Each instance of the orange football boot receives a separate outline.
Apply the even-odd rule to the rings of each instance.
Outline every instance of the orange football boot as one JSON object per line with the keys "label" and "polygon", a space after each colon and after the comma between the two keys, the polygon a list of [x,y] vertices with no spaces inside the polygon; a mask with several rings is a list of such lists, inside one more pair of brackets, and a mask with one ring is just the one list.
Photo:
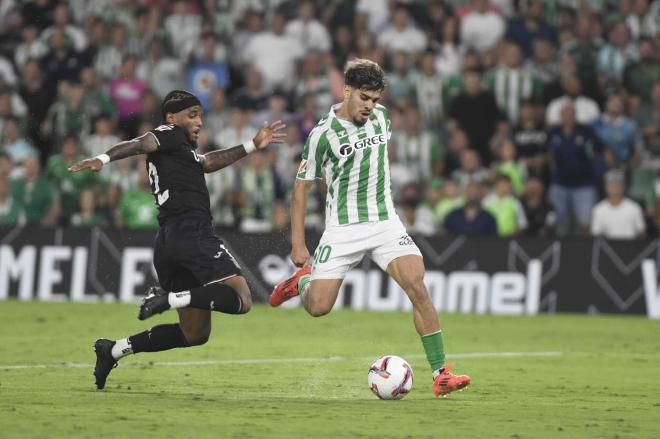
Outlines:
{"label": "orange football boot", "polygon": [[294,297],[299,295],[298,286],[300,278],[311,273],[312,267],[308,265],[295,272],[292,276],[276,285],[274,288],[269,300],[269,304],[274,307],[281,305],[284,302]]}
{"label": "orange football boot", "polygon": [[456,390],[459,390],[464,388],[470,384],[470,377],[466,375],[455,375],[451,373],[453,365],[445,365],[444,368],[440,369],[441,371],[434,379],[434,393],[436,397],[441,395],[444,397],[448,394]]}

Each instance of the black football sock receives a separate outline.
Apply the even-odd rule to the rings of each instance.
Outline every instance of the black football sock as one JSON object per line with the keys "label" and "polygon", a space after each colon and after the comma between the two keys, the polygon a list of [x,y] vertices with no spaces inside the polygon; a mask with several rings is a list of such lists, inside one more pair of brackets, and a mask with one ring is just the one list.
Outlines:
{"label": "black football sock", "polygon": [[172,309],[187,307],[216,311],[229,314],[240,314],[242,307],[242,302],[237,292],[231,286],[221,283],[216,283],[205,286],[193,288],[189,290],[169,293],[168,297],[168,301]]}
{"label": "black football sock", "polygon": [[156,326],[146,331],[133,335],[128,338],[132,353],[165,351],[170,349],[189,346],[179,324],[168,324]]}

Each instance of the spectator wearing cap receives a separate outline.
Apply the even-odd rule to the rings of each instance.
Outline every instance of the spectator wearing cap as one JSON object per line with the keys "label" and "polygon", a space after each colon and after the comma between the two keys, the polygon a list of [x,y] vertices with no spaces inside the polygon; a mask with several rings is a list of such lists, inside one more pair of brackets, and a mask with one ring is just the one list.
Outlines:
{"label": "spectator wearing cap", "polygon": [[377,44],[388,52],[392,53],[400,51],[408,53],[418,53],[424,50],[427,45],[427,40],[425,34],[417,28],[411,20],[408,8],[404,3],[397,2],[394,7],[391,24],[389,28],[378,35]]}
{"label": "spectator wearing cap", "polygon": [[473,181],[468,184],[465,194],[465,205],[454,210],[447,215],[444,220],[443,226],[446,232],[452,235],[485,236],[495,236],[497,233],[497,226],[495,218],[488,212],[482,208],[482,200],[484,188],[480,183]]}
{"label": "spectator wearing cap", "polygon": [[611,168],[615,167],[629,169],[634,165],[639,162],[643,145],[643,141],[635,122],[623,114],[623,101],[620,95],[613,95],[608,98],[606,106],[606,111],[592,126],[595,131],[605,146],[605,157],[607,165]]}
{"label": "spectator wearing cap", "polygon": [[610,170],[605,177],[607,198],[597,204],[594,209],[591,224],[591,234],[594,236],[601,236],[610,239],[636,239],[644,236],[645,230],[645,223],[643,213],[641,208],[638,204],[624,196],[625,189],[624,176],[623,172],[616,170]]}
{"label": "spectator wearing cap", "polygon": [[576,225],[580,234],[586,234],[591,220],[591,214],[593,207],[596,203],[596,177],[594,171],[594,162],[597,154],[601,153],[603,149],[602,143],[589,126],[577,123],[575,116],[575,110],[573,104],[567,103],[561,110],[562,124],[551,129],[548,134],[547,145],[551,162],[552,183],[549,192],[549,197],[557,212],[559,228],[561,233],[569,232],[571,224]]}

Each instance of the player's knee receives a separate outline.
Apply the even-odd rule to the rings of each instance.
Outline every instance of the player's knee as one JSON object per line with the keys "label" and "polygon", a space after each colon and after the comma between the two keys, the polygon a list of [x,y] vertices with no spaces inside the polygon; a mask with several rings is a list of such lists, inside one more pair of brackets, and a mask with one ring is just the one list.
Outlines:
{"label": "player's knee", "polygon": [[239,314],[244,314],[248,313],[251,309],[252,305],[252,301],[250,295],[246,295],[248,296],[241,296],[241,308]]}
{"label": "player's knee", "polygon": [[211,327],[190,327],[182,326],[182,331],[187,342],[189,346],[198,346],[207,343],[210,337],[211,331]]}
{"label": "player's knee", "polygon": [[321,317],[328,314],[330,312],[331,308],[317,307],[310,307],[310,309],[308,309],[308,313],[313,317]]}
{"label": "player's knee", "polygon": [[423,304],[430,301],[430,297],[427,290],[425,285],[423,276],[416,276],[411,278],[407,286],[406,290],[413,304]]}

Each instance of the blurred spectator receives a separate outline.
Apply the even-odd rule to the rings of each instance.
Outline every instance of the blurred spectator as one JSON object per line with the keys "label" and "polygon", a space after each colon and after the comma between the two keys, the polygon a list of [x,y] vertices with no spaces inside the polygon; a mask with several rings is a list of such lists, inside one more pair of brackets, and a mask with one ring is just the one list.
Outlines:
{"label": "blurred spectator", "polygon": [[83,61],[74,48],[70,47],[66,40],[66,35],[62,28],[57,27],[52,30],[48,43],[48,52],[41,60],[44,73],[48,81],[56,82],[62,80],[75,81],[79,79],[79,73],[83,66]]}
{"label": "blurred spectator", "polygon": [[262,76],[259,70],[253,67],[247,67],[245,75],[245,85],[232,93],[230,99],[233,106],[246,110],[250,110],[255,111],[263,109],[266,105],[267,100],[267,96],[264,88]]}
{"label": "blurred spectator", "polygon": [[[113,133],[113,123],[109,116],[105,115],[101,115],[94,123],[94,131],[92,135],[88,137],[85,143],[85,149],[88,156],[94,157],[104,153],[113,146],[120,142],[120,138]],[[109,168],[104,167],[101,172]]]}
{"label": "blurred spectator", "polygon": [[525,66],[532,71],[535,75],[542,83],[544,88],[557,80],[560,74],[560,65],[556,50],[551,41],[543,38],[537,38],[533,44],[533,58],[526,61]]}
{"label": "blurred spectator", "polygon": [[118,77],[110,84],[110,96],[116,106],[119,119],[119,127],[127,138],[134,138],[137,134],[137,128],[140,122],[139,116],[143,108],[143,99],[147,90],[147,84],[143,81],[136,79],[135,74],[137,58],[129,54],[122,62],[120,71]]}
{"label": "blurred spectator", "polygon": [[505,46],[501,64],[492,71],[487,77],[487,81],[496,98],[496,101],[500,110],[505,113],[509,120],[514,123],[518,122],[520,105],[522,101],[540,98],[542,93],[543,85],[542,81],[529,69],[522,66],[522,55],[519,45],[512,43],[505,44]]}
{"label": "blurred spectator", "polygon": [[398,52],[414,53],[423,51],[427,44],[426,37],[423,32],[416,28],[410,17],[407,5],[397,2],[393,7],[392,21],[389,27],[384,31],[378,34],[377,44],[391,53]]}
{"label": "blurred spectator", "polygon": [[[168,56],[166,49],[166,43],[162,37],[154,37],[149,44],[148,54],[138,65],[136,71],[137,78],[143,81],[151,87],[161,101],[170,91],[181,88],[183,83],[182,64],[178,59]],[[200,100],[205,97],[198,94]]]}
{"label": "blurred spectator", "polygon": [[556,225],[557,217],[553,207],[547,200],[543,181],[537,177],[530,177],[526,182],[521,201],[525,215],[528,221],[528,226],[525,232],[526,235],[535,236],[544,236],[542,237],[552,236]]}
{"label": "blurred spectator", "polygon": [[481,183],[486,183],[489,177],[488,170],[482,166],[479,155],[475,150],[467,149],[461,153],[461,167],[451,174],[451,178],[458,183],[459,187],[465,191],[470,182],[475,181]]}
{"label": "blurred spectator", "polygon": [[594,17],[587,14],[580,16],[576,24],[574,38],[563,45],[560,50],[560,56],[570,55],[575,60],[579,81],[588,88],[587,95],[593,95],[597,88],[597,78],[596,71],[598,54],[602,41],[597,32],[597,28],[594,24]]}
{"label": "blurred spectator", "polygon": [[562,79],[562,86],[565,93],[564,95],[553,100],[549,104],[546,111],[546,121],[547,125],[556,125],[560,124],[562,119],[561,112],[567,103],[571,103],[575,110],[577,122],[581,124],[590,124],[596,120],[600,114],[599,108],[596,102],[592,99],[586,96],[582,95],[582,86],[579,78],[572,76],[564,76]]}
{"label": "blurred spectator", "polygon": [[42,150],[44,156],[48,150],[41,134],[40,128],[45,119],[49,109],[55,100],[56,96],[56,89],[51,82],[45,81],[38,61],[34,59],[29,59],[25,63],[22,73],[21,82],[19,92],[25,103],[29,112],[26,131],[31,140]]}
{"label": "blurred spectator", "polygon": [[[433,215],[437,225],[442,225],[446,216],[452,211],[463,206],[465,201],[459,187],[455,181],[450,179],[445,180],[444,183],[436,179],[429,181],[428,188],[433,191],[436,187],[441,189],[441,198],[437,203],[433,205]],[[430,203],[432,199],[427,198]]]}
{"label": "blurred spectator", "polygon": [[26,158],[24,165],[24,177],[15,180],[12,186],[13,196],[20,205],[24,208],[26,223],[47,226],[51,226],[55,225],[60,212],[60,206],[56,196],[56,193],[50,182],[41,174],[41,170],[38,158],[31,156]]}
{"label": "blurred spectator", "polygon": [[456,120],[460,128],[466,132],[472,148],[476,149],[486,164],[491,162],[491,152],[489,148],[489,141],[495,130],[496,122],[502,117],[492,93],[488,91],[482,90],[479,74],[473,71],[464,72],[463,80],[464,90],[452,101],[449,113],[452,118]]}
{"label": "blurred spectator", "polygon": [[0,226],[14,226],[23,224],[25,220],[25,214],[23,208],[13,196],[11,190],[11,183],[8,176],[0,173]]}
{"label": "blurred spectator", "polygon": [[10,117],[5,118],[2,134],[2,138],[0,140],[0,150],[8,155],[12,162],[19,164],[23,163],[28,157],[32,157],[39,158],[39,153],[26,138],[21,136],[19,120],[11,115]]}
{"label": "blurred spectator", "polygon": [[655,169],[660,170],[660,80],[653,85],[650,102],[642,105],[635,116],[635,119],[643,136],[646,147],[643,152],[645,156],[643,163],[646,164],[655,163]]}
{"label": "blurred spectator", "polygon": [[262,75],[266,89],[271,90],[278,87],[288,91],[294,86],[295,62],[301,58],[304,52],[304,46],[300,41],[284,34],[285,18],[281,13],[275,13],[271,19],[271,30],[260,33],[251,38],[247,44],[242,50],[241,59],[247,64],[253,65]]}
{"label": "blurred spectator", "polygon": [[[49,147],[53,149],[53,145],[60,145],[65,137],[69,135],[84,135],[90,133],[90,121],[84,106],[84,90],[81,84],[75,83],[61,82],[59,85],[58,95],[57,99],[50,108],[42,125],[41,130],[43,135],[47,136],[50,142]],[[48,153],[54,152],[49,148]]]}
{"label": "blurred spectator", "polygon": [[196,12],[192,2],[184,0],[178,0],[173,2],[172,13],[165,18],[164,25],[169,35],[177,37],[172,39],[172,43],[175,56],[184,59],[187,55],[186,50],[193,49],[198,42],[202,27],[202,17]]}
{"label": "blurred spectator", "polygon": [[639,162],[643,145],[643,141],[634,121],[623,115],[624,106],[623,99],[618,95],[613,95],[608,98],[605,113],[591,126],[605,146],[604,155],[607,166],[628,169]]}
{"label": "blurred spectator", "polygon": [[652,2],[648,0],[635,0],[632,13],[627,16],[626,22],[632,33],[635,38],[644,37],[656,37],[660,31],[660,25],[658,17],[660,16],[660,4],[658,1]]}
{"label": "blurred spectator", "polygon": [[556,37],[554,28],[546,22],[544,18],[545,14],[544,6],[544,2],[540,0],[532,0],[527,3],[526,9],[522,17],[511,21],[508,26],[506,34],[506,38],[516,42],[522,49],[524,55],[527,59],[533,54],[533,46],[538,39],[542,39],[548,41],[555,41]]}
{"label": "blurred spectator", "polygon": [[113,171],[110,176],[110,184],[118,187],[121,191],[123,193],[133,190],[140,186],[140,177],[137,161],[137,157],[130,157],[117,161],[112,165]]}
{"label": "blurred spectator", "polygon": [[105,80],[113,80],[118,74],[123,60],[128,54],[128,37],[125,25],[116,22],[112,27],[111,34],[111,44],[100,49],[94,62],[94,67]]}
{"label": "blurred spectator", "polygon": [[403,165],[413,178],[413,181],[420,183],[434,177],[442,175],[443,161],[444,151],[437,136],[429,130],[423,129],[421,116],[419,110],[414,107],[409,107],[403,113],[404,128],[398,130],[394,133],[396,149],[396,153],[397,163]]}
{"label": "blurred spectator", "polygon": [[484,199],[483,204],[485,209],[492,214],[496,221],[498,235],[502,237],[507,237],[519,235],[526,229],[528,225],[526,216],[523,208],[520,202],[513,194],[511,180],[507,175],[499,174],[495,179],[495,184],[494,191]]}
{"label": "blurred spectator", "polygon": [[331,43],[328,31],[324,25],[315,18],[315,2],[311,0],[303,0],[298,7],[299,11],[299,15],[297,19],[291,21],[286,25],[285,34],[301,42],[306,52],[313,51],[326,52],[331,49]]}
{"label": "blurred spectator", "polygon": [[249,114],[243,112],[239,109],[233,109],[230,114],[229,124],[223,129],[215,135],[214,143],[219,148],[226,148],[241,144],[246,141],[253,138],[257,131],[254,127],[248,125]]}
{"label": "blurred spectator", "polygon": [[60,216],[63,223],[67,224],[71,215],[78,209],[81,194],[83,190],[91,189],[99,183],[97,174],[88,169],[75,173],[68,172],[68,168],[82,159],[76,137],[72,136],[68,136],[64,138],[61,148],[61,153],[51,156],[48,160],[46,167],[45,174],[49,181],[57,192],[61,208]]}
{"label": "blurred spectator", "polygon": [[442,28],[442,36],[441,43],[437,51],[436,64],[437,71],[444,76],[456,75],[460,74],[461,64],[460,48],[458,42],[458,20],[453,17],[448,17],[445,21]]}
{"label": "blurred spectator", "polygon": [[115,108],[113,103],[106,91],[104,85],[101,81],[101,78],[97,71],[90,67],[85,67],[81,73],[81,81],[83,86],[84,92],[83,104],[86,116],[91,120],[96,118],[104,114],[111,115],[115,115]]}
{"label": "blurred spectator", "polygon": [[[205,110],[209,109],[210,105],[210,98],[212,93],[215,88],[225,88],[229,85],[230,79],[229,67],[224,58],[224,54],[217,54],[219,48],[215,35],[211,33],[206,33],[202,38],[201,53],[193,55],[194,59],[189,67],[187,75],[187,89],[194,93],[200,100]],[[177,87],[171,86],[167,89],[170,90]],[[163,94],[161,98],[165,98]]]}
{"label": "blurred spectator", "polygon": [[441,74],[436,71],[435,58],[435,54],[431,51],[426,51],[421,57],[419,71],[413,76],[413,81],[417,106],[422,115],[422,119],[424,128],[431,129],[439,126],[445,115],[445,109],[443,106],[443,97],[442,95],[444,82]]}
{"label": "blurred spectator", "polygon": [[436,232],[432,211],[428,208],[420,207],[422,195],[418,184],[412,183],[405,186],[398,201],[399,209],[399,216],[408,232],[429,236]]}
{"label": "blurred spectator", "polygon": [[297,167],[300,162],[298,159],[303,150],[303,144],[300,134],[299,127],[295,124],[288,124],[286,128],[287,139],[285,143],[277,146],[276,155],[276,160],[275,164],[277,173],[285,184],[291,183],[292,186],[295,182],[295,179],[290,181],[291,177],[296,175]]}
{"label": "blurred spectator", "polygon": [[465,205],[452,211],[445,217],[444,224],[445,231],[452,235],[458,235],[479,236],[486,235],[495,236],[497,233],[497,227],[495,218],[488,212],[482,208],[482,199],[484,189],[480,183],[472,181],[468,185],[465,194]]}
{"label": "blurred spectator", "polygon": [[412,71],[411,56],[407,53],[403,51],[397,51],[392,54],[391,59],[391,69],[386,72],[387,80],[387,91],[388,95],[393,101],[406,100],[414,97],[414,76]]}
{"label": "blurred spectator", "polygon": [[219,226],[230,227],[236,227],[237,223],[237,216],[236,214],[239,195],[237,169],[233,166],[228,166],[220,172],[209,173],[205,174],[209,195],[211,211],[214,223]]}
{"label": "blurred spectator", "polygon": [[505,31],[505,21],[499,13],[493,11],[490,4],[489,0],[470,0],[471,10],[461,18],[461,28],[460,35],[464,46],[476,49],[478,52],[482,53],[494,47],[502,37]]}
{"label": "blurred spectator", "polygon": [[516,160],[516,149],[512,141],[508,139],[505,139],[497,150],[497,159],[493,166],[493,170],[495,175],[499,174],[508,177],[514,193],[519,196],[522,192],[527,174],[524,166]]}
{"label": "blurred spectator", "polygon": [[531,102],[523,102],[521,106],[520,117],[520,122],[514,129],[513,136],[513,140],[516,150],[516,154],[521,163],[525,165],[525,169],[527,174],[541,177],[545,182],[547,175],[547,160],[546,141],[547,135],[542,123],[539,119],[538,115],[539,111]]}
{"label": "blurred spectator", "polygon": [[118,208],[118,215],[117,222],[120,227],[126,227],[130,229],[154,229],[158,228],[157,209],[154,197],[151,192],[149,177],[143,158],[138,165],[138,185],[125,191],[122,195]]}
{"label": "blurred spectator", "polygon": [[356,25],[356,29],[366,29],[369,33],[374,34],[381,32],[386,25],[390,17],[389,0],[358,0],[356,6],[355,11],[357,12]]}
{"label": "blurred spectator", "polygon": [[12,64],[10,60],[0,55],[0,84],[11,86],[15,86],[17,82],[17,76],[15,72]]}
{"label": "blurred spectator", "polygon": [[276,202],[282,201],[284,196],[281,183],[276,173],[270,164],[267,150],[250,154],[247,165],[240,170],[239,183],[242,192],[239,198],[239,203],[241,207],[241,218],[240,229],[244,232],[264,232],[272,230],[273,215]]}
{"label": "blurred spectator", "polygon": [[94,191],[90,189],[85,189],[80,193],[79,204],[79,211],[73,214],[70,221],[70,224],[75,227],[96,227],[102,224],[102,216],[96,212],[96,204]]}
{"label": "blurred spectator", "polygon": [[571,220],[581,234],[587,233],[591,218],[591,211],[596,202],[596,178],[594,174],[594,159],[598,153],[602,152],[603,148],[598,138],[588,126],[577,123],[575,116],[575,107],[569,103],[564,106],[561,111],[562,124],[551,129],[548,134],[548,148],[552,163],[552,183],[549,190],[549,197],[556,210],[560,232],[565,233],[571,229]]}
{"label": "blurred spectator", "polygon": [[14,60],[16,65],[19,70],[23,69],[26,63],[30,59],[38,59],[44,56],[48,51],[46,43],[38,39],[39,35],[37,26],[29,25],[23,28],[21,33],[22,41],[16,48],[14,55]]}
{"label": "blurred spectator", "polygon": [[645,38],[639,42],[639,59],[637,62],[628,64],[623,74],[624,78],[624,84],[628,92],[638,97],[643,101],[648,101],[651,95],[653,85],[660,82],[660,59],[658,43],[653,40]]}
{"label": "blurred spectator", "polygon": [[624,22],[619,22],[611,26],[608,35],[608,43],[603,45],[598,52],[597,65],[597,70],[599,74],[599,80],[601,83],[601,89],[607,92],[613,90],[622,83],[624,71],[627,66],[637,59],[638,55],[636,45],[630,42],[628,29]]}
{"label": "blurred spectator", "polygon": [[211,94],[210,103],[210,108],[204,113],[204,124],[213,138],[216,134],[228,124],[229,118],[229,111],[227,107],[225,90],[221,88],[215,88]]}
{"label": "blurred spectator", "polygon": [[40,37],[42,41],[47,42],[50,38],[55,29],[59,28],[63,31],[67,40],[71,42],[73,49],[77,52],[83,51],[87,45],[87,38],[82,30],[71,22],[69,7],[66,3],[60,3],[55,6],[53,13],[54,24],[43,31]]}
{"label": "blurred spectator", "polygon": [[302,61],[302,66],[298,81],[294,91],[296,98],[295,100],[297,105],[301,105],[305,97],[313,96],[315,100],[315,104],[317,108],[327,109],[334,103],[343,99],[343,75],[334,67],[333,63],[323,62],[324,55],[318,52],[309,51]]}
{"label": "blurred spectator", "polygon": [[602,236],[609,239],[633,239],[643,237],[645,230],[645,223],[642,210],[638,204],[624,196],[625,188],[624,175],[621,171],[615,170],[611,170],[605,176],[607,198],[596,205],[594,209],[591,224],[591,234],[595,236]]}

